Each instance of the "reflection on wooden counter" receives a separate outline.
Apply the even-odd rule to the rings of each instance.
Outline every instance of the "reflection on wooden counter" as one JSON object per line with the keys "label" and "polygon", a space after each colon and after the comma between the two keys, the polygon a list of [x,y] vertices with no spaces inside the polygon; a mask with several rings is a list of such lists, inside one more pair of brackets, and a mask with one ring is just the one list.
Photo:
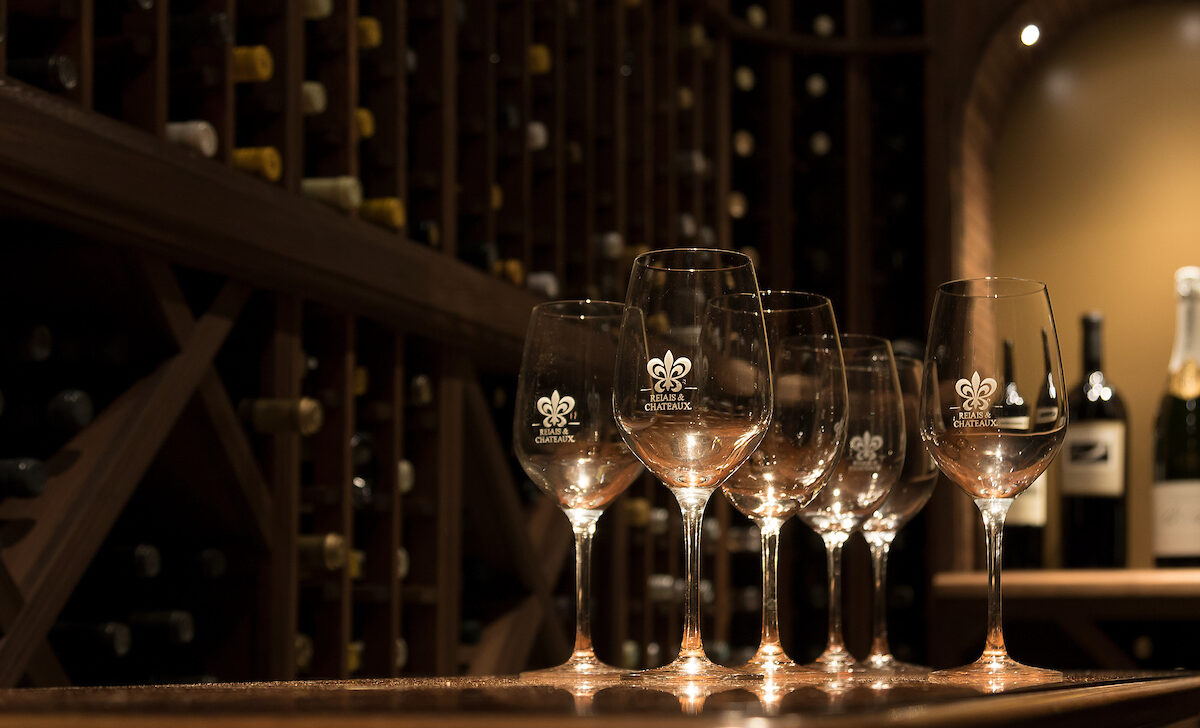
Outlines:
{"label": "reflection on wooden counter", "polygon": [[988,696],[968,688],[886,676],[815,675],[810,679],[781,684],[772,681],[722,684],[717,693],[689,683],[675,693],[629,686],[617,678],[571,689],[504,677],[396,679],[114,688],[25,689],[0,691],[0,726],[142,725],[297,726],[430,726],[558,725],[570,716],[591,716],[606,725],[679,725],[770,726],[764,717],[776,717],[790,725],[802,715],[805,725],[1045,725],[1120,724],[1163,725],[1200,712],[1200,675],[1179,673],[1080,673],[1069,673],[1063,683]]}

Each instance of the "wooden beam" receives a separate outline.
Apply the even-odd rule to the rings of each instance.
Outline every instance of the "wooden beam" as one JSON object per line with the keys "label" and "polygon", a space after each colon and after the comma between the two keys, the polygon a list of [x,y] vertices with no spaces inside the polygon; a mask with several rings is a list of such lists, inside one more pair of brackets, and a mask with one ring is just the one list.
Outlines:
{"label": "wooden beam", "polygon": [[[215,369],[211,367],[202,379],[197,392],[201,404],[234,474],[234,480],[242,501],[256,527],[255,536],[261,546],[270,548],[273,530],[270,515],[273,510],[270,494],[240,420]],[[173,273],[166,262],[144,256],[141,261],[143,273],[158,304],[172,338],[181,346],[189,339],[195,327],[195,320]]]}
{"label": "wooden beam", "polygon": [[[51,472],[46,492],[35,500],[9,508],[12,498],[0,505],[0,522],[9,511],[33,520],[33,528],[25,537],[4,551],[4,559],[27,602],[0,643],[0,685],[14,685],[37,650],[93,556],[203,378],[248,297],[248,287],[230,282],[218,295],[209,311],[200,319],[179,354],[165,361],[155,373],[138,383],[47,464]],[[91,451],[72,451],[86,442],[94,447]],[[94,448],[100,441],[108,445],[102,449]]]}

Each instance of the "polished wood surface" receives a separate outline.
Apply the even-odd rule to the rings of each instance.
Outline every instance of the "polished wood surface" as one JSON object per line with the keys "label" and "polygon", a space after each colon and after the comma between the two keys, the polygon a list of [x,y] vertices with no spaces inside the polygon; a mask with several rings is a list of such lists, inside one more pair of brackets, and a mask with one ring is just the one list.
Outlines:
{"label": "polished wood surface", "polygon": [[571,718],[585,715],[587,723],[606,725],[699,725],[748,726],[805,724],[819,726],[878,725],[913,726],[1021,724],[1026,725],[1163,725],[1200,712],[1200,675],[1178,673],[1069,673],[1065,682],[992,695],[967,687],[934,684],[924,679],[890,680],[878,677],[821,676],[787,685],[756,683],[737,684],[707,694],[693,686],[677,693],[632,687],[617,680],[576,691],[503,677],[399,679],[112,688],[29,689],[0,691],[0,726],[120,725],[231,726],[531,726],[558,725]]}
{"label": "polished wood surface", "polygon": [[[1200,568],[1184,569],[1106,569],[1084,570],[1005,570],[1003,577],[1004,596],[1009,599],[1200,598]],[[986,594],[986,574],[982,572],[948,572],[935,575],[933,582],[935,593],[944,598],[983,598]]]}

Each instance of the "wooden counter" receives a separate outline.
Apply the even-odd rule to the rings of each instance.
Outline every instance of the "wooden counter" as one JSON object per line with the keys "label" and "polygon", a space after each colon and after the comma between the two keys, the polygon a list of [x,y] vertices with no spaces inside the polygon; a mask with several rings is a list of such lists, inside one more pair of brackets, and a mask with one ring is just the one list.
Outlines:
{"label": "wooden counter", "polygon": [[0,726],[47,728],[62,726],[171,726],[177,728],[196,726],[323,726],[552,726],[583,716],[577,722],[590,725],[731,726],[810,725],[814,726],[1073,725],[1165,725],[1200,713],[1200,675],[1192,673],[1069,673],[1065,682],[989,695],[968,688],[933,684],[923,680],[888,682],[874,676],[781,686],[747,685],[704,696],[699,690],[682,696],[610,682],[580,696],[552,687],[526,683],[511,677],[401,679],[116,688],[23,689],[0,691]]}

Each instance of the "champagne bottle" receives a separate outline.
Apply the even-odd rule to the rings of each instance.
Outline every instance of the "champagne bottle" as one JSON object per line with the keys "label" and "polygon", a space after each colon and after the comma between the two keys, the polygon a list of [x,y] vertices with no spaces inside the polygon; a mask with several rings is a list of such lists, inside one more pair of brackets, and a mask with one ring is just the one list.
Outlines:
{"label": "champagne bottle", "polygon": [[268,81],[272,78],[274,71],[274,62],[273,57],[268,47],[261,45],[254,46],[240,46],[233,49],[230,71],[232,80],[236,83],[259,83]]}
{"label": "champagne bottle", "polygon": [[168,141],[191,149],[208,158],[214,157],[218,151],[219,139],[215,127],[206,120],[192,120],[191,121],[167,122],[165,129],[165,136]]}
{"label": "champagne bottle", "polygon": [[1069,424],[1060,452],[1063,566],[1068,568],[1095,567],[1113,568],[1125,566],[1127,501],[1126,474],[1127,417],[1124,404],[1117,390],[1110,385],[1103,371],[1101,330],[1103,318],[1099,312],[1089,312],[1083,316],[1083,377],[1068,393]]}
{"label": "champagne bottle", "polygon": [[272,182],[278,181],[282,175],[282,157],[276,148],[268,146],[262,147],[247,147],[234,149],[232,155],[232,163],[234,167],[242,171],[254,174]]}
{"label": "champagne bottle", "polygon": [[351,176],[305,178],[301,183],[301,192],[307,196],[345,211],[354,211],[362,205],[362,189],[360,181],[356,178]]}
{"label": "champagne bottle", "polygon": [[1168,367],[1168,382],[1157,415],[1155,430],[1155,481],[1152,494],[1154,524],[1153,533],[1154,555],[1158,566],[1200,566],[1200,472],[1200,422],[1195,415],[1200,403],[1200,267],[1188,266],[1175,271],[1175,282],[1178,299],[1175,336]]}
{"label": "champagne bottle", "polygon": [[78,84],[78,70],[74,60],[66,54],[54,54],[47,56],[28,58],[16,58],[8,60],[6,70],[7,75],[47,91],[60,92],[74,90]]}
{"label": "champagne bottle", "polygon": [[344,567],[348,559],[348,550],[345,540],[340,534],[333,533],[300,535],[297,539],[297,549],[301,566],[310,571],[335,571]]}
{"label": "champagne bottle", "polygon": [[265,434],[297,433],[308,436],[317,432],[323,424],[323,408],[319,402],[306,396],[295,399],[254,399],[242,401],[239,406],[240,415],[248,421],[257,432]]}
{"label": "champagne bottle", "polygon": [[[1006,517],[1004,540],[1004,566],[1012,568],[1039,568],[1043,565],[1045,529],[1047,518],[1046,488],[1044,480],[1032,485],[1016,497]],[[1030,432],[1033,422],[1030,413],[1030,407],[1018,389],[1015,380],[1013,342],[1005,339],[1003,346],[1003,387],[999,402],[991,409],[999,429],[1015,432]]]}

